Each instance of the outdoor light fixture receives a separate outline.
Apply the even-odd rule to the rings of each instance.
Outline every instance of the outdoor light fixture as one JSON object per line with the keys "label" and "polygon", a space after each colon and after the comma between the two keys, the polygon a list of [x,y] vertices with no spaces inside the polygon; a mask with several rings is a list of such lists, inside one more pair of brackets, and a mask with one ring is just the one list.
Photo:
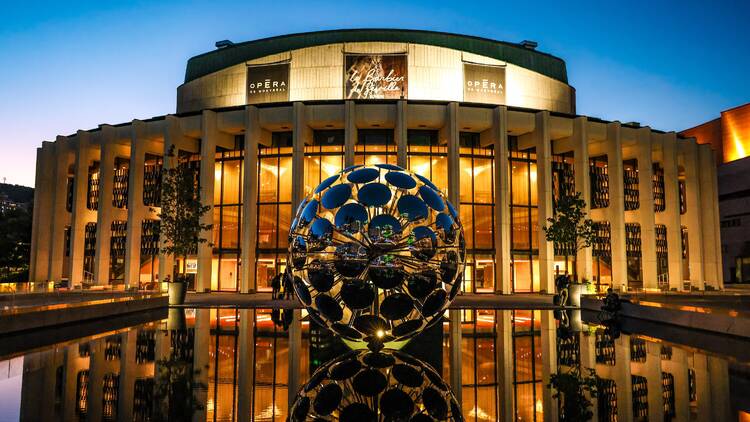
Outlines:
{"label": "outdoor light fixture", "polygon": [[308,311],[310,318],[348,340],[366,342],[374,350],[381,348],[384,343],[409,339],[442,318],[444,312],[460,290],[465,258],[465,243],[458,213],[436,186],[428,179],[391,164],[380,164],[370,167],[354,166],[326,179],[299,206],[290,229],[288,264],[295,292]]}
{"label": "outdoor light fixture", "polygon": [[365,349],[350,352],[320,367],[300,391],[292,406],[289,419],[293,422],[328,420],[335,420],[343,422],[367,422],[380,420],[393,421],[463,421],[462,412],[451,390],[434,369],[425,363],[402,352],[387,350],[373,352]]}

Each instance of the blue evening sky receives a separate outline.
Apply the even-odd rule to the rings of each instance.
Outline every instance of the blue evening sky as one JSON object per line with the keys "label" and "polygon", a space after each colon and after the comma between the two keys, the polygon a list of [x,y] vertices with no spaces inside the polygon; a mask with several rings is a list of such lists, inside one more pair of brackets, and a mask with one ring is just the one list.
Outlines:
{"label": "blue evening sky", "polygon": [[0,181],[34,185],[35,147],[59,134],[66,135],[104,123],[117,123],[175,112],[176,87],[182,82],[187,58],[212,49],[216,40],[242,41],[288,33],[341,28],[378,27],[425,29],[469,34],[508,41],[536,40],[540,50],[561,57],[567,62],[570,83],[577,89],[578,113],[610,120],[635,121],[661,130],[681,130],[719,116],[719,111],[750,102],[750,84],[747,79],[750,62],[750,2],[634,1],[620,4],[604,1],[578,2],[540,1],[508,2],[422,1],[321,2],[311,1],[208,1],[204,2],[100,1],[38,2],[4,1],[0,21]]}

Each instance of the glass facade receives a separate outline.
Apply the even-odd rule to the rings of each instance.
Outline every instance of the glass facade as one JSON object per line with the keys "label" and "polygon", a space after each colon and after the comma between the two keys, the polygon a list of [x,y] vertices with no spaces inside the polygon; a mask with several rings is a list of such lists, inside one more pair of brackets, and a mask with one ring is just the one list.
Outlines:
{"label": "glass facade", "polygon": [[534,148],[519,150],[517,137],[509,136],[509,145],[510,186],[511,238],[511,268],[513,292],[538,292],[540,288],[538,250],[539,252],[537,177],[536,152]]}
{"label": "glass facade", "polygon": [[459,154],[460,214],[466,241],[467,255],[463,289],[468,292],[485,293],[490,293],[495,291],[494,260],[494,229],[495,225],[494,216],[494,149],[492,144],[481,146],[479,133],[461,132]]}
{"label": "glass facade", "polygon": [[292,188],[292,132],[273,132],[269,145],[259,145],[258,154],[257,240],[256,249],[257,256],[256,271],[257,291],[270,291],[273,277],[284,270],[288,240],[287,235],[291,221],[292,206],[291,202]]}
{"label": "glass facade", "polygon": [[513,412],[517,421],[543,421],[543,407],[542,403],[544,386],[542,380],[541,316],[540,311],[526,310],[512,311],[512,322],[513,332],[512,336],[513,354],[513,379],[515,408]]}
{"label": "glass facade", "polygon": [[360,165],[370,165],[386,163],[391,164],[396,164],[397,160],[396,151],[396,145],[394,139],[393,129],[361,129],[357,131],[357,143],[355,147],[355,164]]}
{"label": "glass facade", "polygon": [[309,195],[323,180],[336,174],[344,168],[344,130],[317,130],[313,132],[313,139],[311,145],[306,145],[304,151],[304,196]]}
{"label": "glass facade", "polygon": [[495,358],[497,347],[497,333],[495,321],[497,311],[489,310],[473,310],[465,312],[465,317],[462,323],[461,353],[462,357],[462,408],[464,416],[467,421],[494,421],[499,419],[499,406],[504,405],[499,403],[497,374]]}
{"label": "glass facade", "polygon": [[235,146],[233,150],[217,151],[215,159],[213,225],[213,231],[212,240],[214,252],[212,264],[211,290],[228,291],[238,291],[239,287],[242,212],[244,140],[244,135],[237,135],[235,139]]}

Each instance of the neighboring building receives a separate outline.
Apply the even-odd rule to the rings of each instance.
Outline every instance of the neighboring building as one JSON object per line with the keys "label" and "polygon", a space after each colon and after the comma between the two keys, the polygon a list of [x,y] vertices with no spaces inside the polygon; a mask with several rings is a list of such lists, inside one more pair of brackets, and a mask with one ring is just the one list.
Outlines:
{"label": "neighboring building", "polygon": [[716,152],[718,168],[719,203],[723,261],[724,282],[750,282],[750,103],[721,112],[721,117],[682,132],[682,136],[695,138],[699,144],[710,144]]}
{"label": "neighboring building", "polygon": [[[149,287],[173,272],[175,261],[158,253],[159,179],[165,151],[176,145],[184,162],[197,169],[202,201],[215,207],[203,220],[214,225],[212,245],[200,244],[196,255],[182,264],[195,273],[194,290],[255,292],[270,289],[269,280],[285,266],[287,232],[296,206],[321,180],[353,164],[394,163],[431,178],[459,206],[467,242],[466,293],[500,293],[554,291],[554,272],[568,269],[604,288],[690,289],[722,288],[718,228],[715,158],[710,148],[670,132],[575,115],[575,90],[569,85],[563,60],[535,50],[533,43],[514,44],[461,35],[421,31],[365,29],[296,34],[236,44],[221,42],[222,48],[189,59],[185,83],[178,88],[177,114],[84,130],[43,144],[38,150],[31,276],[32,281],[70,279],[73,285],[85,283]],[[555,198],[577,191],[584,193],[598,232],[594,246],[579,253],[576,263],[564,263],[563,250],[545,241],[542,226],[553,213]]]}

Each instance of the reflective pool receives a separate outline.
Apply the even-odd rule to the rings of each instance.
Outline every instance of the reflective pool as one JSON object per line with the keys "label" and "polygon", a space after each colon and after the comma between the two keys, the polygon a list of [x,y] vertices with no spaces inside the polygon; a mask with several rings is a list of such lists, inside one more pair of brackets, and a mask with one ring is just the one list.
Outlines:
{"label": "reflective pool", "polygon": [[[0,339],[0,420],[27,420],[31,421],[110,420],[139,421],[158,420],[169,413],[175,421],[192,415],[193,420],[230,421],[238,420],[285,421],[297,392],[317,368],[349,350],[345,344],[325,330],[305,320],[285,331],[273,324],[270,309],[189,309],[165,311],[159,315],[100,324],[96,327],[70,327],[53,332]],[[750,410],[750,342],[735,338],[724,338],[625,319],[617,325],[601,326],[595,314],[570,313],[564,326],[552,311],[528,310],[461,310],[461,327],[451,327],[449,319],[411,341],[401,350],[435,368],[458,398],[465,420],[477,421],[512,420],[557,420],[560,408],[547,385],[551,374],[577,367],[595,369],[599,396],[592,407],[595,420],[737,420]]]}

